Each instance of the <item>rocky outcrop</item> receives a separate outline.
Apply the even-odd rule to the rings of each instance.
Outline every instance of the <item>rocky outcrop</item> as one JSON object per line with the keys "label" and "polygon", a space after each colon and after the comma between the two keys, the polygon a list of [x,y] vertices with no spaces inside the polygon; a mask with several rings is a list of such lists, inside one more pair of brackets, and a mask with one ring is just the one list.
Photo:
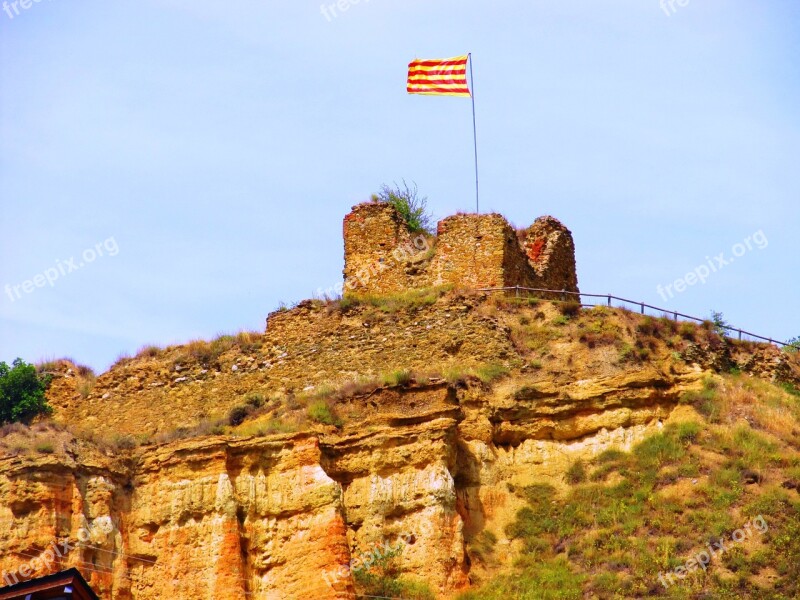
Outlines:
{"label": "rocky outcrop", "polygon": [[0,509],[8,527],[0,542],[0,567],[9,573],[19,573],[19,565],[45,553],[52,542],[73,546],[56,565],[79,567],[104,598],[354,598],[353,560],[388,547],[399,548],[398,569],[445,596],[470,585],[469,545],[471,539],[486,528],[498,536],[499,560],[512,561],[513,548],[502,532],[521,500],[509,490],[545,479],[561,485],[563,473],[575,459],[590,457],[612,446],[628,448],[668,418],[681,391],[695,384],[700,374],[691,370],[679,375],[645,370],[557,387],[537,379],[508,380],[492,390],[474,380],[452,386],[442,383],[391,389],[349,398],[352,410],[373,409],[362,422],[342,429],[245,439],[215,436],[107,454],[75,446],[61,456],[3,458]]}
{"label": "rocky outcrop", "polygon": [[[56,421],[88,427],[77,434],[33,427],[30,438],[11,432],[0,440],[0,565],[10,581],[75,565],[104,598],[147,600],[174,598],[355,598],[359,574],[391,553],[394,568],[405,577],[423,582],[444,599],[470,586],[487,568],[474,546],[487,531],[497,539],[493,559],[500,566],[512,564],[519,548],[504,533],[524,500],[514,490],[544,482],[565,490],[565,473],[578,458],[585,461],[612,447],[627,450],[687,409],[678,402],[686,391],[700,389],[711,368],[735,366],[762,378],[800,381],[799,360],[771,347],[725,342],[704,328],[686,329],[663,320],[660,331],[637,315],[605,307],[567,317],[556,303],[458,293],[403,307],[372,302],[350,303],[309,302],[271,314],[265,334],[149,352],[124,362],[99,377],[93,391],[84,397],[77,367],[65,365],[50,390]],[[269,434],[269,430],[224,427],[225,436],[196,428],[191,439],[161,438],[172,428],[193,427],[215,411],[223,414],[257,392],[265,420],[297,416],[295,433]],[[306,404],[322,398],[337,418],[335,427],[310,420]],[[129,434],[111,446],[100,432]],[[378,375],[398,371],[400,375],[383,380]]]}

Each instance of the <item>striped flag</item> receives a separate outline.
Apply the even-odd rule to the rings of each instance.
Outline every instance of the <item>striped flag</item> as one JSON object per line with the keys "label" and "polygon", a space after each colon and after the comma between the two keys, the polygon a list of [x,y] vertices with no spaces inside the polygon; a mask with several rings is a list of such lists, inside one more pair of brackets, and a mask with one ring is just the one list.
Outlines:
{"label": "striped flag", "polygon": [[466,97],[471,96],[467,81],[466,69],[469,55],[464,55],[445,59],[415,60],[409,64],[407,90],[409,94],[444,95]]}

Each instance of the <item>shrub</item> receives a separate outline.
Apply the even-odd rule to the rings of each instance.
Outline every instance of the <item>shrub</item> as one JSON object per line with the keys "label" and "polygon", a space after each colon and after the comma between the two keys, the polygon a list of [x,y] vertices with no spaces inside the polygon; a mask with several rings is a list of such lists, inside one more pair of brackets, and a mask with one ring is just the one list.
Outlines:
{"label": "shrub", "polygon": [[712,309],[710,322],[712,327],[710,328],[718,335],[724,337],[729,334],[727,328],[731,326],[724,318],[724,314],[721,312],[713,311]]}
{"label": "shrub", "polygon": [[76,365],[77,374],[81,377],[90,378],[94,378],[95,374],[92,368],[86,365]]}
{"label": "shrub", "polygon": [[420,197],[415,183],[411,189],[404,180],[402,189],[396,182],[392,188],[384,184],[378,193],[372,196],[373,201],[386,203],[392,205],[398,212],[404,220],[409,231],[413,233],[421,232],[432,233],[432,216],[427,210],[427,197]]}
{"label": "shrub", "polygon": [[334,413],[328,404],[323,400],[317,400],[308,407],[308,416],[315,421],[326,425],[339,426],[341,425],[341,421]]}
{"label": "shrub", "polygon": [[45,454],[51,454],[55,451],[53,443],[49,441],[42,441],[35,444],[35,451]]}
{"label": "shrub", "polygon": [[678,324],[666,317],[655,318],[650,316],[645,316],[637,326],[637,331],[644,336],[656,338],[663,338],[675,333],[679,330]]}
{"label": "shrub", "polygon": [[[536,325],[531,325],[524,327],[512,327],[511,340],[515,347],[520,353],[525,354],[529,352],[543,353],[547,351],[552,341],[559,339],[562,335],[558,330],[548,326]],[[560,316],[560,318],[566,321],[566,317]]]}
{"label": "shrub", "polygon": [[249,415],[253,407],[244,405],[240,405],[231,409],[228,415],[228,422],[230,426],[237,426],[244,422]]}
{"label": "shrub", "polygon": [[234,338],[236,343],[242,352],[251,353],[262,347],[261,335],[256,332],[239,331]]}
{"label": "shrub", "polygon": [[585,344],[590,348],[594,348],[597,346],[612,345],[617,342],[617,336],[610,332],[597,333],[591,332],[585,332],[579,337],[579,341]]}
{"label": "shrub", "polygon": [[246,404],[250,406],[255,409],[261,408],[264,405],[265,399],[264,395],[258,392],[254,392],[247,395],[245,399]]}
{"label": "shrub", "polygon": [[678,334],[684,339],[688,341],[693,341],[696,339],[696,335],[698,327],[694,324],[689,322],[681,322],[678,328]]}
{"label": "shrub", "polygon": [[49,414],[52,410],[45,398],[45,392],[52,377],[48,375],[39,376],[34,365],[25,362],[18,357],[12,364],[11,368],[4,362],[0,362],[0,423],[21,422],[27,423],[36,416],[42,414]]}
{"label": "shrub", "polygon": [[566,478],[569,483],[574,484],[582,483],[586,480],[587,476],[586,470],[583,462],[579,459],[572,464],[566,472]]}
{"label": "shrub", "polygon": [[559,303],[558,308],[560,313],[564,316],[570,318],[577,316],[580,312],[581,308],[581,303],[577,301],[567,301]]}
{"label": "shrub", "polygon": [[125,434],[116,434],[112,440],[114,447],[121,450],[128,450],[136,448],[138,444],[137,440],[133,436]]}

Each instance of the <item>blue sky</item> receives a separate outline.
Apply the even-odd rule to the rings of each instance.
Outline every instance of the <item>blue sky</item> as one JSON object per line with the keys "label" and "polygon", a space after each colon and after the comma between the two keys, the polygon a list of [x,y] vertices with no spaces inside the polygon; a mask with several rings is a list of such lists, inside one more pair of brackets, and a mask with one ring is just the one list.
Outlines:
{"label": "blue sky", "polygon": [[[267,314],[280,303],[301,300],[342,280],[341,219],[353,204],[367,199],[384,182],[415,180],[437,218],[474,207],[470,100],[406,95],[406,65],[410,60],[473,53],[481,170],[482,209],[501,212],[520,227],[547,213],[561,219],[575,234],[580,288],[587,292],[609,292],[701,316],[716,308],[737,326],[781,339],[800,335],[798,304],[800,157],[800,5],[797,1],[685,0],[661,7],[659,0],[511,1],[507,2],[364,0],[326,19],[317,0],[145,0],[116,2],[46,0],[0,13],[0,281],[0,317],[0,360],[72,357],[99,370],[146,344],[166,345],[243,329],[263,330]],[[732,248],[759,231],[767,242],[671,298],[656,291]],[[37,276],[59,271],[52,286],[12,289]]]}

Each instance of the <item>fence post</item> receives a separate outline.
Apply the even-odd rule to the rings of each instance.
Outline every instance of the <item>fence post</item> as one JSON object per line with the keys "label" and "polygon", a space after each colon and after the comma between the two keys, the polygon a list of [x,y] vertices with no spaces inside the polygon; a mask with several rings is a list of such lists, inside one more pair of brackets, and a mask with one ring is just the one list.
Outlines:
{"label": "fence post", "polygon": [[644,303],[641,303],[641,314],[645,315],[645,308]]}
{"label": "fence post", "polygon": [[742,339],[742,331],[740,330],[738,330],[738,338],[740,342]]}
{"label": "fence post", "polygon": [[677,323],[678,319],[678,315],[677,312],[674,312],[674,319]]}
{"label": "fence post", "polygon": [[611,296],[609,293],[608,298],[608,307],[611,307]]}

